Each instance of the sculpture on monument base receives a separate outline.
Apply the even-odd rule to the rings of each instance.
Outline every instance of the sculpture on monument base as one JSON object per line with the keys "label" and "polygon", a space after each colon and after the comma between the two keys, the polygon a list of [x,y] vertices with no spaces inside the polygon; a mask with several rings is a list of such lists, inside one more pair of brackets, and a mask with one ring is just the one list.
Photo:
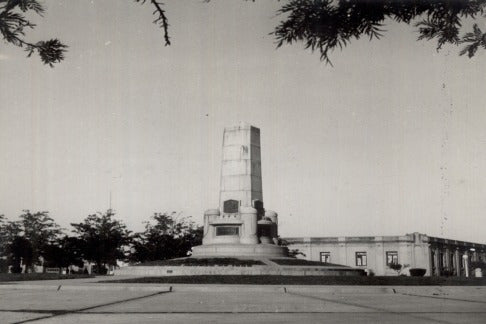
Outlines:
{"label": "sculpture on monument base", "polygon": [[204,230],[203,245],[193,248],[193,256],[247,256],[280,257],[287,256],[287,248],[278,246],[278,216],[276,212],[264,209],[262,190],[261,163],[260,130],[246,123],[241,123],[237,126],[225,128],[223,138],[223,152],[220,189],[220,209],[208,209],[204,214]]}

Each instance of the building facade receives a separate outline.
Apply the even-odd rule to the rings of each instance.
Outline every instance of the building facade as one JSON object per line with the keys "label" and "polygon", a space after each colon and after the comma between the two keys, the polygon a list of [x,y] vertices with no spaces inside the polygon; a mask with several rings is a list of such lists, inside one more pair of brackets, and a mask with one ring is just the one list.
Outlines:
{"label": "building facade", "polygon": [[486,262],[486,244],[481,244],[433,237],[418,233],[414,233],[401,236],[348,237],[286,238],[289,250],[296,250],[304,254],[299,256],[308,260],[344,265],[356,268],[366,269],[376,275],[383,276],[400,274],[389,266],[400,263],[403,267],[402,274],[407,274],[407,270],[411,268],[421,268],[426,269],[426,276],[452,275],[457,276],[465,276],[471,274],[470,262],[477,261]]}

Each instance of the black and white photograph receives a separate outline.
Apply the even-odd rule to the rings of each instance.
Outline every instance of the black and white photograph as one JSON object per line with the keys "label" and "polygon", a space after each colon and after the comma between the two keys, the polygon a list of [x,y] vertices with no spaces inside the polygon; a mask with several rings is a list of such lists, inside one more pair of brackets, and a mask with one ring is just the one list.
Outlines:
{"label": "black and white photograph", "polygon": [[0,267],[0,324],[123,323],[426,323],[457,324],[486,323],[486,0],[0,0]]}

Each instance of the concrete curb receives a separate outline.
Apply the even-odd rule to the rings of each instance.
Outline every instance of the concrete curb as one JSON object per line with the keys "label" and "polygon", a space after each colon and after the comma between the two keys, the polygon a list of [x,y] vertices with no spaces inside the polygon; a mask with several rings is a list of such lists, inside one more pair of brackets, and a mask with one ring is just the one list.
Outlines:
{"label": "concrete curb", "polygon": [[73,290],[84,291],[88,290],[95,291],[152,291],[197,292],[278,292],[284,293],[287,292],[314,292],[332,294],[372,294],[395,293],[394,288],[377,286],[310,286],[278,285],[202,285],[180,284],[155,285],[145,284],[96,284],[91,283],[82,285],[26,284],[8,284],[0,285],[0,289],[25,290],[38,290],[61,291]]}
{"label": "concrete curb", "polygon": [[159,286],[131,286],[109,285],[95,285],[91,284],[85,285],[42,285],[28,284],[26,285],[6,284],[4,285],[0,285],[0,292],[2,289],[19,290],[35,290],[58,291],[146,291],[151,292],[158,291],[162,292],[163,291],[169,292],[173,288],[169,285]]}
{"label": "concrete curb", "polygon": [[302,285],[234,285],[228,284],[224,285],[212,284],[146,284],[94,283],[64,284],[44,283],[40,282],[38,283],[22,283],[0,284],[0,289],[21,290],[76,291],[144,291],[151,292],[158,291],[191,292],[271,292],[289,292],[302,293],[309,292],[331,294],[393,294],[397,293],[406,294],[429,295],[468,294],[486,296],[486,286],[324,286]]}

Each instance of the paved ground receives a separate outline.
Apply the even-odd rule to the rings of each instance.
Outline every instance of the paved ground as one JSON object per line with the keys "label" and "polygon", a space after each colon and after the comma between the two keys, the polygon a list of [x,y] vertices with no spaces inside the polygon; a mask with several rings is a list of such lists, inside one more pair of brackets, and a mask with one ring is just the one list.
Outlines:
{"label": "paved ground", "polygon": [[0,323],[188,323],[297,323],[486,323],[486,287],[414,287],[332,286],[283,286],[178,285],[97,284],[95,279],[47,281],[0,284]]}

